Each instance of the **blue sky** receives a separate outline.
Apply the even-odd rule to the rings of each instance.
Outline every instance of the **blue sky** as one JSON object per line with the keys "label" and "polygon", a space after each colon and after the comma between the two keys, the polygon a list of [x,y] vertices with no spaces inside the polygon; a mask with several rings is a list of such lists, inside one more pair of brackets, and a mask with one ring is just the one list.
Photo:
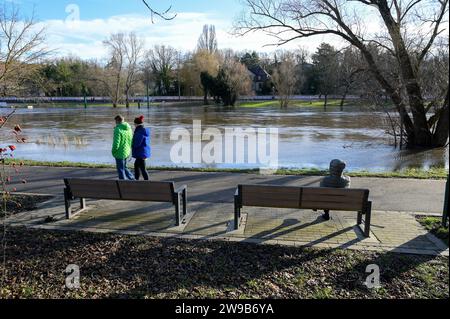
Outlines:
{"label": "blue sky", "polygon": [[[65,11],[66,7],[71,4],[75,4],[79,6],[80,10],[80,18],[84,20],[95,19],[127,14],[141,14],[145,13],[146,8],[141,0],[74,0],[70,1],[52,0],[15,0],[14,2],[24,8],[26,12],[31,12],[33,6],[40,20],[54,19],[65,19],[67,15]],[[156,8],[162,10],[167,9],[171,4],[174,12],[211,12],[225,19],[232,19],[235,14],[239,13],[240,7],[239,0],[148,0],[147,3],[151,4]]]}
{"label": "blue sky", "polygon": [[[107,52],[102,42],[113,33],[122,32],[134,32],[145,41],[145,47],[149,48],[156,44],[169,45],[179,50],[185,51],[194,50],[204,24],[215,24],[219,48],[230,48],[236,51],[253,51],[262,52],[273,51],[276,47],[265,47],[266,44],[273,43],[273,39],[262,33],[257,33],[244,37],[236,37],[230,33],[234,21],[243,9],[241,0],[147,0],[157,10],[165,10],[172,4],[172,11],[178,14],[177,18],[169,22],[157,18],[152,25],[149,12],[141,0],[5,0],[17,4],[23,15],[30,15],[33,9],[37,18],[40,22],[38,27],[46,27],[48,47],[54,50],[55,55],[62,56],[75,55],[85,59],[96,59],[101,60],[105,58]],[[282,48],[290,49],[302,47],[312,51],[323,41],[329,42],[333,39],[319,37],[312,39],[308,39],[292,42]],[[76,12],[68,9],[75,8]]]}

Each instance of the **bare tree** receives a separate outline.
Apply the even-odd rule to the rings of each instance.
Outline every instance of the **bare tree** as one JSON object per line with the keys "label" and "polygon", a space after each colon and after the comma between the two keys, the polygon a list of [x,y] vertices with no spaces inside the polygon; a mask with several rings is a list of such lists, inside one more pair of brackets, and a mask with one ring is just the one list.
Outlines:
{"label": "bare tree", "polygon": [[131,33],[124,38],[125,61],[125,70],[126,76],[125,80],[124,89],[126,106],[128,109],[130,102],[130,93],[133,88],[140,80],[138,74],[139,70],[139,62],[143,52],[144,42],[140,39],[138,39],[135,33]]}
{"label": "bare tree", "polygon": [[357,75],[366,70],[366,69],[358,51],[352,47],[349,47],[340,52],[339,57],[337,74],[338,78],[338,92],[342,95],[340,103],[340,108],[342,112],[343,110],[344,104],[348,94],[349,94],[350,90],[354,89],[359,79]]}
{"label": "bare tree", "polygon": [[169,46],[161,45],[156,45],[146,53],[145,67],[146,69],[150,70],[156,86],[158,93],[164,95],[168,94],[170,91],[175,77],[174,72],[174,68],[176,67],[178,58],[178,52],[173,48]]}
{"label": "bare tree", "polygon": [[214,25],[204,25],[202,35],[199,37],[197,49],[200,50],[204,50],[211,54],[215,54],[217,52],[218,48],[217,39]]}
{"label": "bare tree", "polygon": [[109,61],[105,69],[106,73],[106,79],[104,83],[107,85],[113,105],[113,107],[117,107],[120,102],[122,98],[124,75],[125,61],[126,57],[125,46],[125,34],[121,33],[111,35],[109,39],[104,41],[104,45],[108,48],[109,52]]}
{"label": "bare tree", "polygon": [[[306,38],[319,35],[332,35],[342,39],[360,50],[371,73],[394,103],[404,125],[409,147],[440,147],[446,145],[449,135],[448,82],[438,107],[434,108],[434,116],[432,122],[427,115],[429,108],[423,94],[423,88],[420,82],[420,67],[434,49],[436,41],[447,28],[448,0],[356,0],[352,1],[338,0],[244,0],[249,10],[242,20],[236,26],[237,33],[244,34],[254,31],[263,31],[276,38],[277,44],[281,45],[300,38]],[[392,55],[399,72],[399,77],[393,82],[383,73],[370,49],[371,44]],[[381,32],[373,34],[368,33],[363,21],[367,20],[367,12],[381,21],[383,25]]]}
{"label": "bare tree", "polygon": [[5,4],[0,9],[0,88],[1,90],[0,95],[5,95],[17,91],[23,82],[31,78],[31,76],[37,69],[37,63],[49,53],[44,44],[45,39],[44,28],[39,28],[33,14],[30,18],[21,18],[18,7],[17,9],[13,4],[9,6]]}
{"label": "bare tree", "polygon": [[279,98],[281,108],[287,108],[289,104],[291,97],[294,93],[294,91],[297,81],[298,75],[296,65],[293,54],[290,52],[285,52],[281,54],[280,62],[275,68],[272,75],[272,81],[277,91]]}

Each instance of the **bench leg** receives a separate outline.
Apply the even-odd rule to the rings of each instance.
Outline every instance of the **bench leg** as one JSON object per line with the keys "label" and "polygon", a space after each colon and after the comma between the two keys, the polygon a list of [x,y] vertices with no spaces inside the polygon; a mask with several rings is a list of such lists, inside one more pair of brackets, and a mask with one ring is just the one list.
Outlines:
{"label": "bench leg", "polygon": [[371,214],[372,202],[368,202],[368,203],[365,214],[365,220],[364,233],[365,237],[370,237],[370,232]]}
{"label": "bench leg", "polygon": [[71,201],[69,192],[67,188],[64,188],[64,193],[65,209],[66,219],[70,219],[72,214],[72,212]]}
{"label": "bench leg", "polygon": [[241,209],[238,196],[235,196],[234,201],[234,229],[237,230],[239,229],[240,225],[241,213]]}
{"label": "bench leg", "polygon": [[362,221],[362,215],[363,215],[361,211],[358,211],[357,220],[357,225],[361,225]]}
{"label": "bench leg", "polygon": [[187,189],[184,189],[182,194],[183,208],[183,216],[186,216],[187,214]]}
{"label": "bench leg", "polygon": [[82,210],[86,209],[86,200],[84,198],[80,198],[80,209]]}
{"label": "bench leg", "polygon": [[181,215],[181,197],[179,193],[178,193],[176,194],[175,195],[176,199],[175,201],[175,205],[176,221],[176,225],[177,227],[181,225],[182,216]]}

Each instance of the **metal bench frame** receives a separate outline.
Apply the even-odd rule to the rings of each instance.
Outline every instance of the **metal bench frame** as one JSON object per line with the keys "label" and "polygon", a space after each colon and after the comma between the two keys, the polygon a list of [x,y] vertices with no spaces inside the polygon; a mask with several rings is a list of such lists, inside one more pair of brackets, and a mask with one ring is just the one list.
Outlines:
{"label": "metal bench frame", "polygon": [[[70,219],[86,210],[87,209],[86,202],[86,198],[104,199],[111,200],[138,201],[146,201],[145,199],[140,200],[136,200],[124,198],[121,193],[119,183],[124,181],[115,181],[118,190],[119,196],[112,198],[108,195],[106,199],[99,196],[87,197],[80,197],[74,196],[70,186],[70,181],[75,180],[87,182],[92,181],[98,181],[100,180],[88,179],[73,179],[67,178],[63,180],[65,184],[64,192],[65,210],[66,218]],[[175,184],[172,182],[156,182],[158,183],[165,183],[170,184],[171,200],[158,200],[150,199],[147,201],[155,202],[171,202],[175,207],[175,214],[176,226],[180,226],[184,217],[187,215],[187,186],[185,185],[175,189]],[[79,197],[80,203],[80,208],[73,212],[72,209],[72,200],[74,200]],[[140,186],[144,187],[155,182],[149,181],[130,181],[127,183],[139,183]]]}
{"label": "metal bench frame", "polygon": [[[371,218],[372,202],[368,200],[369,194],[369,190],[359,190],[364,192],[363,204],[360,210],[357,210],[357,224],[361,229],[365,237],[370,237],[370,228]],[[245,196],[242,190],[243,186],[261,187],[271,187],[275,188],[284,186],[268,185],[238,185],[234,197],[234,230],[238,230],[241,225],[241,211],[243,207],[243,196]],[[302,194],[304,189],[312,190],[317,189],[323,190],[327,188],[313,187],[289,187],[295,189],[299,189],[300,194],[297,207],[286,207],[274,205],[275,206],[270,206],[264,205],[260,206],[256,204],[254,205],[246,205],[244,206],[263,207],[285,208],[306,209],[315,209],[319,210],[326,209],[331,209],[329,208],[325,208],[318,204],[314,207],[309,206],[307,207],[302,207]],[[354,189],[338,189],[344,192],[347,191],[356,190]],[[364,221],[364,228],[362,229],[361,225],[363,221],[363,215],[365,216]],[[344,210],[342,209],[336,208],[335,210]],[[347,211],[354,211],[352,210],[346,210]],[[334,187],[333,190],[337,190]]]}

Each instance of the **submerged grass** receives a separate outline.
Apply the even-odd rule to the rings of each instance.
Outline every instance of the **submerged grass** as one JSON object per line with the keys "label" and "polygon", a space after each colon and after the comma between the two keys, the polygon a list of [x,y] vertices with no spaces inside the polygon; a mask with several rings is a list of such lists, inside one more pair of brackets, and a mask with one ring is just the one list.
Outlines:
{"label": "submerged grass", "polygon": [[[397,171],[385,172],[354,171],[348,172],[346,174],[352,177],[367,177],[390,178],[402,178],[425,179],[443,179],[447,178],[448,170],[442,167],[432,167],[428,169],[410,168]],[[27,166],[61,167],[84,168],[114,168],[115,166],[111,164],[98,164],[78,162],[69,162],[67,161],[57,162],[14,159],[16,160],[6,159],[5,164],[19,163],[20,162]],[[166,167],[150,166],[149,169],[156,171],[180,171],[203,172],[217,172],[240,173],[259,174],[261,173],[259,169],[244,169],[222,168],[195,168],[173,167]],[[270,172],[271,175],[289,175],[312,176],[324,176],[329,174],[328,170],[322,170],[314,168],[306,168],[296,169],[283,168]]]}
{"label": "submerged grass", "polygon": [[[270,107],[280,107],[280,104],[278,100],[273,100],[269,101],[258,101],[240,102],[239,107],[249,108]],[[298,100],[294,100],[290,101],[289,107],[324,107],[324,99],[313,99],[311,100],[304,100],[300,101]],[[362,100],[348,100],[344,102],[344,107],[355,106],[361,106],[371,104],[366,101]],[[327,103],[327,107],[340,107],[341,99],[329,99]]]}

